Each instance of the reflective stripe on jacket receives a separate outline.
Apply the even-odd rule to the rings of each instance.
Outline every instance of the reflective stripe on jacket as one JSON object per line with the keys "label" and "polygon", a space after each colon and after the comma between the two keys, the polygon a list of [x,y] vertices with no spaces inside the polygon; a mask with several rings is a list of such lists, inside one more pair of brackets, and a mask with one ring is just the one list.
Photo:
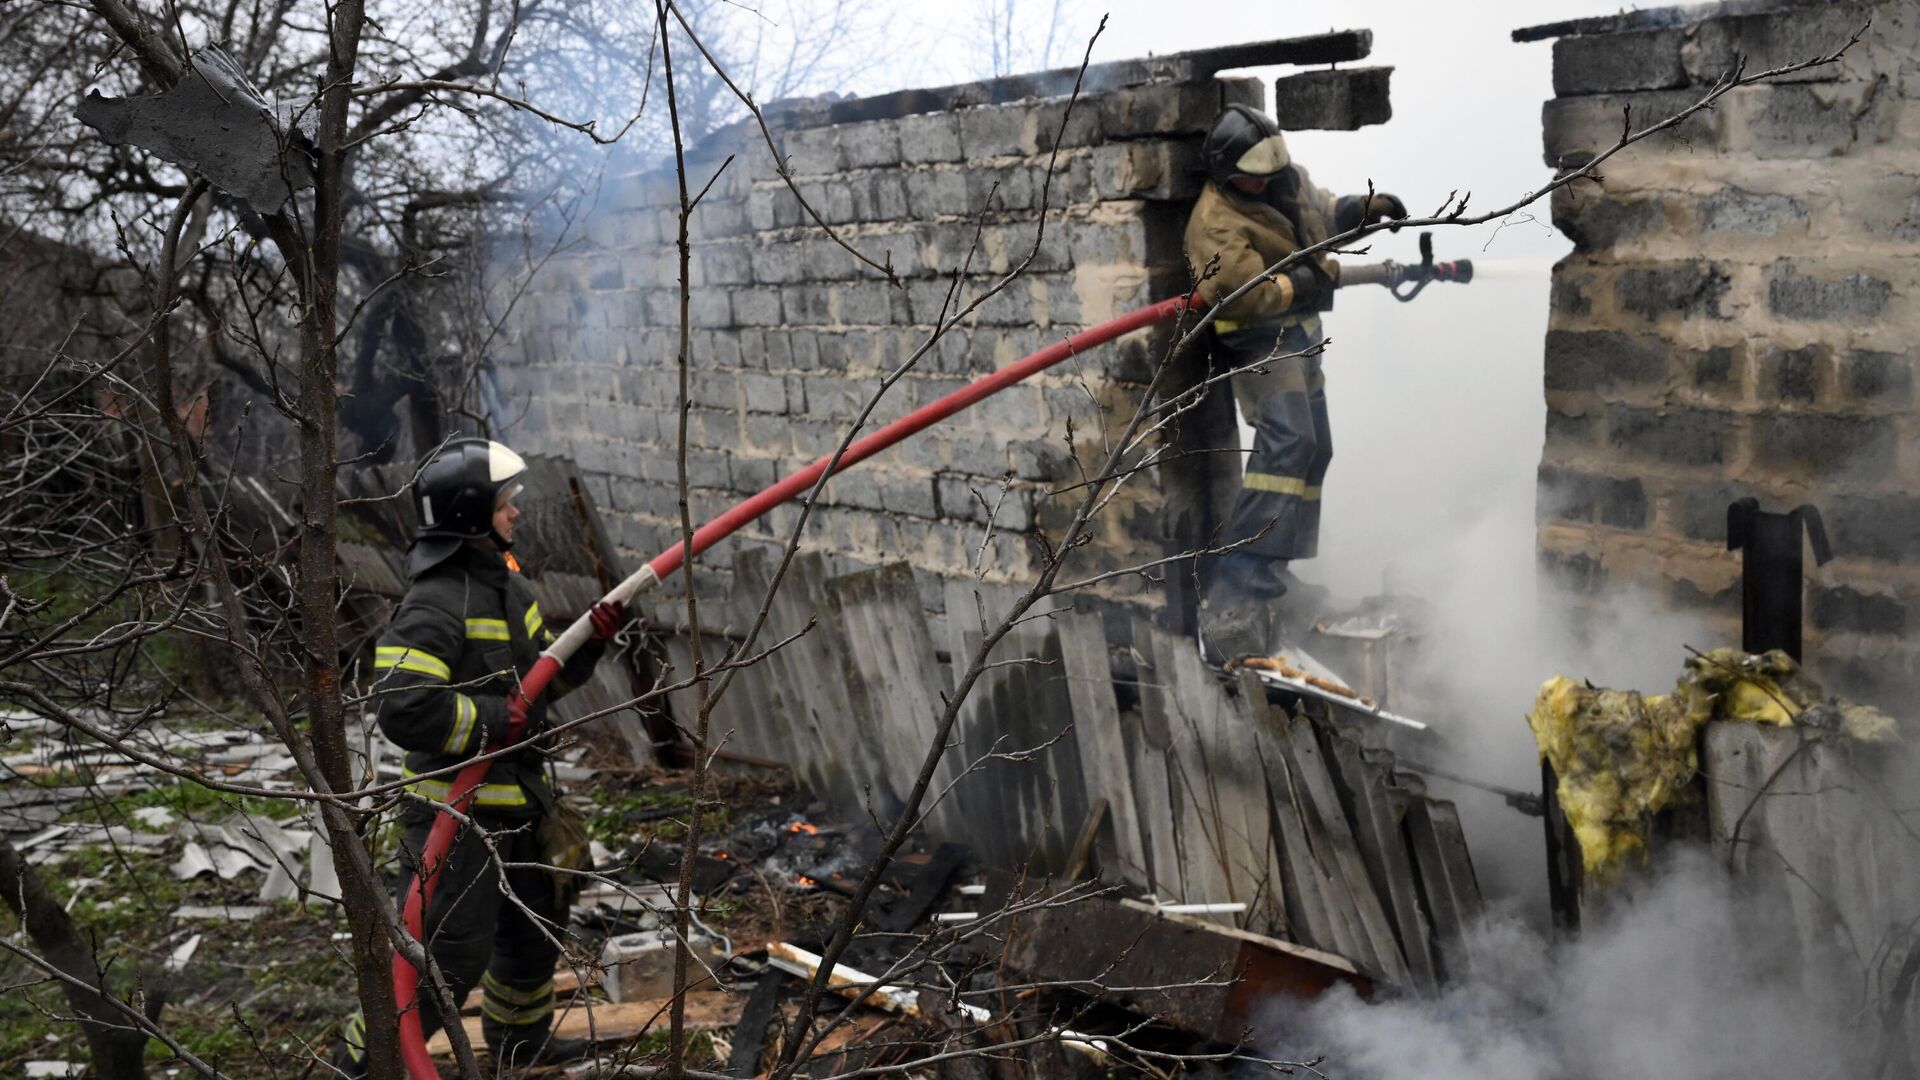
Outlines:
{"label": "reflective stripe on jacket", "polygon": [[[552,639],[527,580],[508,571],[499,555],[468,547],[416,578],[375,649],[373,686],[378,724],[389,739],[406,751],[403,774],[410,777],[455,766],[504,738],[508,726],[507,697]],[[473,805],[507,814],[532,815],[552,802],[540,751],[532,749],[497,758]],[[529,726],[540,728],[546,700],[559,698],[588,679],[602,648],[590,642],[564,667],[547,695],[530,710]],[[442,802],[450,790],[452,773],[411,783],[410,790]]]}

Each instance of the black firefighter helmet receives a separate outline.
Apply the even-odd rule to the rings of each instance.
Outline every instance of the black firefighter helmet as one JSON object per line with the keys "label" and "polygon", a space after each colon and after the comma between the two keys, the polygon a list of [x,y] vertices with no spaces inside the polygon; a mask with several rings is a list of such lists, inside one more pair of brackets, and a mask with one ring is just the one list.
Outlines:
{"label": "black firefighter helmet", "polygon": [[492,528],[492,517],[499,503],[522,489],[519,479],[528,469],[523,458],[505,445],[480,438],[459,438],[446,443],[422,468],[414,486],[414,502],[419,524],[407,557],[408,575],[417,577],[453,554],[468,540],[491,537],[503,552],[512,546]]}
{"label": "black firefighter helmet", "polygon": [[1237,103],[1228,106],[1215,120],[1203,142],[1201,150],[1202,163],[1209,177],[1224,187],[1233,176],[1274,177],[1288,171],[1291,165],[1290,155],[1278,124],[1269,116],[1249,106]]}

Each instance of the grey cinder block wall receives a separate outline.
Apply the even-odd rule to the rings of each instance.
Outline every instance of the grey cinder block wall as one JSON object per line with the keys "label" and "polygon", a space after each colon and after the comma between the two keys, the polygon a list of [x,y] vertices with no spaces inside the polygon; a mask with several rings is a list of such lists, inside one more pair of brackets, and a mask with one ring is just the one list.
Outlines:
{"label": "grey cinder block wall", "polygon": [[[1292,126],[1352,127],[1385,119],[1386,69],[1325,70],[1324,64],[1365,56],[1371,36],[1362,31],[1096,66],[1068,116],[1073,71],[854,100],[798,102],[770,108],[778,143],[806,200],[851,245],[894,268],[905,287],[894,288],[816,228],[776,171],[757,126],[742,123],[693,147],[688,168],[696,191],[732,155],[692,216],[690,474],[695,525],[831,450],[886,375],[926,342],[960,272],[960,305],[1031,255],[1030,271],[947,333],[878,403],[867,431],[1070,334],[1188,288],[1180,235],[1200,181],[1192,169],[1202,134],[1225,103],[1267,104],[1258,80],[1215,77],[1218,69],[1284,62],[1321,65],[1288,99]],[[671,168],[609,177],[578,238],[547,259],[518,303],[498,373],[503,398],[516,404],[504,435],[527,449],[573,455],[617,545],[635,564],[679,540],[675,479],[677,304],[675,239],[678,187]],[[991,584],[1029,583],[1038,560],[1035,529],[1061,530],[1077,499],[1048,493],[1074,482],[1133,411],[1168,336],[1140,332],[1008,390],[833,480],[812,515],[804,545],[848,570],[904,558],[914,563],[928,610],[940,611],[946,578],[978,574]],[[1098,520],[1091,545],[1075,553],[1069,578],[1148,561],[1163,555],[1161,478],[1147,471]],[[743,545],[779,546],[799,510],[788,504],[702,559],[710,596],[725,592],[732,555]],[[1128,575],[1094,590],[1105,601],[1159,606],[1159,585]]]}
{"label": "grey cinder block wall", "polygon": [[1610,160],[1602,181],[1558,193],[1552,217],[1576,248],[1555,267],[1545,361],[1546,433],[1538,487],[1538,554],[1547,573],[1597,600],[1633,583],[1677,607],[1700,612],[1738,640],[1739,556],[1725,550],[1727,503],[1749,494],[1774,511],[1811,503],[1822,511],[1838,558],[1809,574],[1807,655],[1854,691],[1885,696],[1913,686],[1920,664],[1920,438],[1912,361],[1920,329],[1920,114],[1912,97],[1920,71],[1920,3],[1751,3],[1646,11],[1517,32],[1520,41],[1553,36],[1554,96],[1543,112],[1547,164],[1575,163],[1615,143],[1627,111],[1647,124],[1694,102],[1741,57],[1749,74],[1835,51],[1872,23],[1841,61],[1731,92],[1717,107]]}

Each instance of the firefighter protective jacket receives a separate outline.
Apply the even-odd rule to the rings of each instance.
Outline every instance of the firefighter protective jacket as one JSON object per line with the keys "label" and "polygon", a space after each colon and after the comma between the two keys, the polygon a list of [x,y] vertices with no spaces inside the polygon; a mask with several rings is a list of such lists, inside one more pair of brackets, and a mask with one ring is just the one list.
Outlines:
{"label": "firefighter protective jacket", "polygon": [[[1202,274],[1212,259],[1219,256],[1217,272],[1199,284],[1197,293],[1211,306],[1289,254],[1330,237],[1336,203],[1328,193],[1312,184],[1303,170],[1293,167],[1299,174],[1297,203],[1293,208],[1299,224],[1263,198],[1227,190],[1208,180],[1189,218],[1184,240],[1188,258],[1196,274]],[[1219,314],[1214,327],[1221,334],[1258,325],[1305,325],[1310,332],[1317,332],[1316,304],[1302,304],[1293,282],[1283,273],[1261,284]],[[1339,265],[1323,255],[1314,257],[1329,283],[1338,282]]]}
{"label": "firefighter protective jacket", "polygon": [[[509,570],[500,555],[468,546],[416,578],[376,648],[374,688],[379,726],[388,738],[406,751],[403,773],[408,777],[457,765],[505,737],[508,725],[508,696],[552,639],[527,580]],[[472,805],[476,811],[508,816],[537,816],[553,803],[540,750],[530,749],[496,758]],[[565,665],[547,694],[529,709],[529,732],[540,729],[546,699],[556,699],[588,680],[604,646],[590,641]],[[452,775],[419,780],[409,788],[427,797],[444,802],[450,790]]]}

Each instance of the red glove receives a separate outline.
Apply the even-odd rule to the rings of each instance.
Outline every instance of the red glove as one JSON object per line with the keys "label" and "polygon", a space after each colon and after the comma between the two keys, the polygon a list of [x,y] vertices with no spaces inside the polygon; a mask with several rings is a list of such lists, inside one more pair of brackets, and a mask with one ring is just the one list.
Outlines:
{"label": "red glove", "polygon": [[602,601],[594,604],[589,613],[595,639],[603,642],[611,639],[626,621],[625,603]]}
{"label": "red glove", "polygon": [[528,702],[517,688],[507,696],[507,712],[509,723],[506,739],[510,742],[526,733],[528,718]]}

